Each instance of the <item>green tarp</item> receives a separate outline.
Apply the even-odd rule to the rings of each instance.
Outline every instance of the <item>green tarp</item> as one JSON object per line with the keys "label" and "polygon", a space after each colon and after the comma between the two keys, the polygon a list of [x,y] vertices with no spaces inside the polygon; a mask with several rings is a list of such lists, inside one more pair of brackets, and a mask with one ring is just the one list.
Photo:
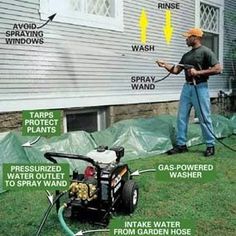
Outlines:
{"label": "green tarp", "polygon": [[232,115],[230,119],[232,128],[233,130],[233,134],[236,134],[236,113]]}
{"label": "green tarp", "polygon": [[[29,137],[23,137],[20,133],[14,132],[1,133],[0,136],[0,169],[2,169],[2,163],[44,163],[48,161],[43,156],[46,151],[60,152],[74,154],[80,154],[85,155],[90,151],[100,145],[106,145],[110,147],[115,146],[123,146],[125,149],[125,156],[123,160],[127,160],[140,158],[157,155],[163,153],[172,148],[175,140],[176,128],[176,118],[172,116],[163,115],[165,116],[157,116],[147,119],[133,119],[121,121],[102,131],[91,133],[83,132],[85,131],[72,132],[64,134],[59,137],[48,138],[42,138],[35,144],[31,147],[22,147],[22,144],[35,138]],[[229,119],[216,114],[212,116],[214,131],[217,137],[226,137],[236,133],[236,113]],[[203,142],[199,124],[189,124],[188,141],[187,146],[197,145]],[[77,167],[83,167],[86,163],[66,159],[58,162],[69,162],[72,168]],[[0,173],[0,182],[2,178],[2,170]]]}

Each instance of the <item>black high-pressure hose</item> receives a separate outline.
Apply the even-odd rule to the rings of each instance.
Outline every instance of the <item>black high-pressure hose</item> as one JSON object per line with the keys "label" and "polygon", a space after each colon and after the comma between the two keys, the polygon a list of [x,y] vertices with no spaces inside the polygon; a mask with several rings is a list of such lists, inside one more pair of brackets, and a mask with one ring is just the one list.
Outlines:
{"label": "black high-pressure hose", "polygon": [[199,107],[202,118],[204,123],[209,131],[214,137],[217,141],[230,150],[236,152],[236,150],[227,145],[218,138],[216,136],[212,130],[210,128],[207,123],[206,119],[202,110],[202,107],[201,107],[199,95],[197,89],[196,83],[194,83],[194,86],[196,94]]}
{"label": "black high-pressure hose", "polygon": [[170,70],[170,71],[167,75],[160,79],[155,81],[155,83],[161,82],[162,81],[169,77],[172,73],[173,68],[174,70],[175,65],[173,65],[171,69]]}
{"label": "black high-pressure hose", "polygon": [[[208,125],[202,109],[200,102],[200,100],[197,88],[196,81],[194,78],[194,87],[196,94],[199,107],[202,118],[204,123],[209,131],[217,141],[223,145],[225,147],[234,152],[236,152],[236,150],[227,145],[218,138],[216,136],[213,131],[212,131]],[[198,64],[198,66],[202,71],[202,68],[200,64]]]}
{"label": "black high-pressure hose", "polygon": [[46,221],[51,210],[55,204],[67,191],[63,191],[65,192],[62,192],[58,195],[56,196],[52,204],[50,204],[45,213],[43,218],[37,231],[36,236],[39,236]]}
{"label": "black high-pressure hose", "polygon": [[[210,128],[207,123],[206,120],[205,116],[204,116],[200,102],[199,94],[198,93],[196,84],[194,81],[194,86],[196,94],[199,107],[202,118],[204,123],[209,131],[217,141],[223,145],[225,147],[234,152],[236,152],[236,150],[227,145],[223,142],[217,137],[216,136]],[[194,67],[190,65],[178,64],[174,64],[172,68],[171,69],[171,70],[177,65],[183,68],[185,68],[187,65],[187,68],[192,68]],[[162,81],[168,77],[170,76],[171,72],[169,73],[164,77],[163,78],[156,81],[155,81],[156,83]],[[201,68],[199,64],[200,70]]]}
{"label": "black high-pressure hose", "polygon": [[155,83],[161,82],[162,81],[169,77],[171,74],[171,72],[169,72],[166,76],[160,79],[155,81]]}

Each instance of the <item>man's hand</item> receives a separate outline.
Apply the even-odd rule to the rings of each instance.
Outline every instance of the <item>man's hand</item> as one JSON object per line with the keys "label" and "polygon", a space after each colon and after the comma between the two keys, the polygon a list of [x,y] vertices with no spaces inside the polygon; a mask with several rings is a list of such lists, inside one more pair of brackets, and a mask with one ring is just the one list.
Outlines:
{"label": "man's hand", "polygon": [[161,60],[157,60],[156,62],[160,68],[161,67],[166,68],[167,63],[166,62]]}
{"label": "man's hand", "polygon": [[182,70],[183,69],[179,66],[174,66],[174,64],[169,64],[162,60],[157,60],[156,63],[157,63],[159,67],[163,67],[164,68],[170,73],[175,74],[179,74]]}
{"label": "man's hand", "polygon": [[197,77],[199,75],[199,71],[195,70],[197,69],[192,68],[190,69],[188,69],[188,75],[192,77]]}
{"label": "man's hand", "polygon": [[207,69],[196,71],[198,70],[192,69],[188,70],[189,77],[190,76],[195,77],[203,75],[204,76],[216,75],[217,74],[222,73],[222,68],[220,64],[218,64],[214,65],[214,66]]}

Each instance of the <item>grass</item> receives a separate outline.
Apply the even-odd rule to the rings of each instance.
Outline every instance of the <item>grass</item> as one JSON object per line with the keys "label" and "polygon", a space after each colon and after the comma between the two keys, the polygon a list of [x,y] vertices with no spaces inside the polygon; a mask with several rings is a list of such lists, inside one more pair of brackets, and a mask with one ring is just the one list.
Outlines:
{"label": "grass", "polygon": [[[216,155],[210,162],[215,163],[217,171],[216,181],[207,183],[181,182],[177,183],[173,182],[159,182],[154,173],[147,173],[135,178],[140,188],[140,197],[138,207],[132,216],[124,215],[119,215],[115,217],[119,219],[145,220],[152,219],[158,220],[163,219],[173,219],[177,220],[186,219],[192,219],[196,226],[196,235],[201,236],[236,236],[236,174],[235,153],[228,150],[218,144],[216,150]],[[6,192],[0,195],[0,236],[10,236],[14,235],[25,236],[35,235],[40,221],[48,205],[45,192],[41,191],[33,192]],[[158,163],[168,162],[172,160],[176,161],[193,162],[197,160],[201,162],[206,161],[202,154],[205,148],[204,144],[190,148],[190,153],[181,154],[170,157],[166,155],[160,155],[155,157],[130,161],[129,165],[131,169],[147,169],[156,167]],[[55,209],[52,210],[42,232],[42,236],[60,236],[65,235],[62,230],[58,221]],[[87,224],[81,224],[75,221],[71,222],[67,220],[68,224],[74,232],[84,229],[97,229],[97,227]],[[236,136],[232,136],[223,141],[236,149]],[[109,235],[106,233],[98,233],[95,235]]]}

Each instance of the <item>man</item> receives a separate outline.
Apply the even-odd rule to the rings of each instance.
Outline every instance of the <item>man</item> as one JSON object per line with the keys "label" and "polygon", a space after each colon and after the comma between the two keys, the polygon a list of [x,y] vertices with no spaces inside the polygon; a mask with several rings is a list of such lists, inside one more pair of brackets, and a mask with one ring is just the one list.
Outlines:
{"label": "man", "polygon": [[[194,68],[184,68],[183,66],[179,65],[174,66],[158,59],[157,64],[173,74],[179,74],[184,69],[186,82],[183,87],[180,98],[177,122],[177,145],[166,153],[170,154],[168,155],[186,152],[188,151],[186,144],[187,140],[187,130],[190,112],[192,106],[194,107],[200,122],[203,137],[207,147],[204,155],[207,157],[215,155],[215,141],[210,113],[210,100],[207,81],[210,75],[215,75],[221,73],[222,69],[214,53],[208,48],[202,45],[201,42],[203,34],[202,30],[198,28],[191,28],[184,35],[186,38],[186,44],[193,49],[184,54],[179,64],[186,64],[194,66]],[[197,95],[194,86],[194,82],[196,85],[201,107],[199,105]],[[203,118],[201,112],[202,112],[204,117]]]}

